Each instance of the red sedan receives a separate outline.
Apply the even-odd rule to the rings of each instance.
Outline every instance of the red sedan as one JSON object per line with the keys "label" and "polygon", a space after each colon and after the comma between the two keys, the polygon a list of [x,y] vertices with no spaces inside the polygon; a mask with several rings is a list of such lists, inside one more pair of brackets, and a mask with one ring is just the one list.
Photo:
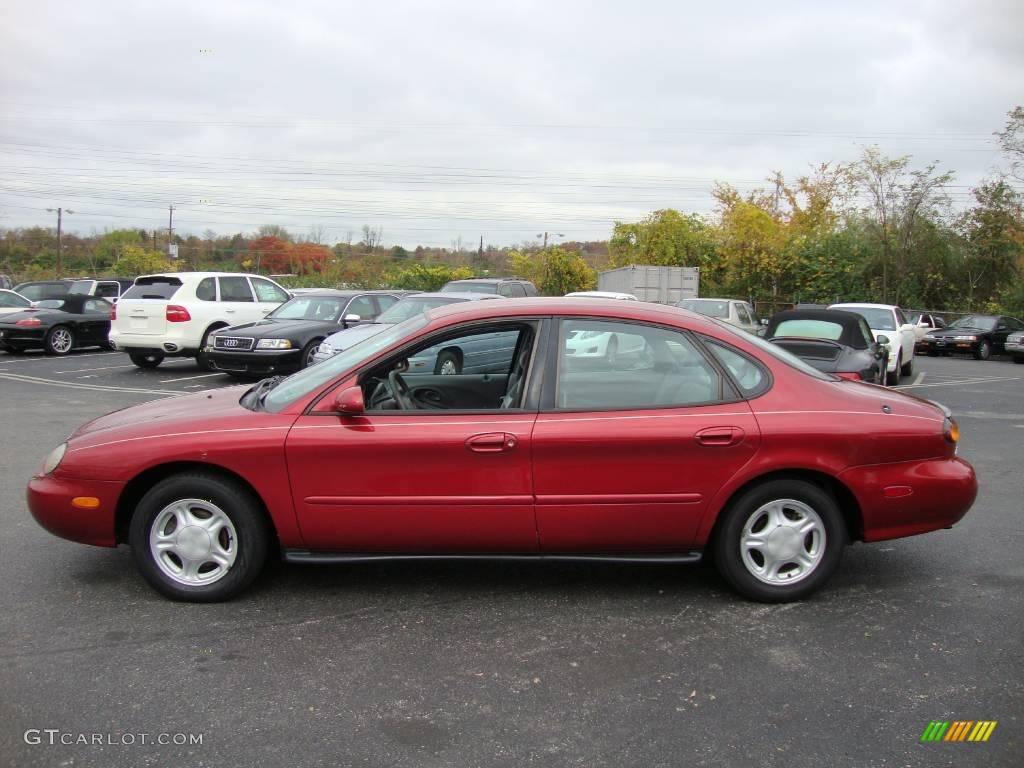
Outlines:
{"label": "red sedan", "polygon": [[[823,374],[773,345],[710,319],[677,308],[613,300],[521,299],[461,303],[409,319],[289,378],[266,379],[255,386],[200,393],[120,410],[81,427],[49,456],[28,487],[28,505],[39,523],[58,536],[103,547],[129,542],[142,575],[160,592],[177,600],[212,601],[231,598],[253,581],[272,550],[295,562],[345,562],[381,559],[458,558],[557,559],[684,563],[710,553],[724,578],[743,595],[762,601],[799,599],[822,585],[836,569],[846,542],[886,540],[946,528],[958,522],[976,499],[974,469],[955,454],[959,428],[943,406],[896,392]],[[503,373],[442,375],[409,369],[409,359],[490,343],[507,357]]]}

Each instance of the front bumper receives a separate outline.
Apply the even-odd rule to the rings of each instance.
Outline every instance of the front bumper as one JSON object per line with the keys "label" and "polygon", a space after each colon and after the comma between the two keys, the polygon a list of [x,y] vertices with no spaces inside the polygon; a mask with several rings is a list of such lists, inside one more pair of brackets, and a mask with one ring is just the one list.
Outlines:
{"label": "front bumper", "polygon": [[953,526],[964,516],[975,500],[978,487],[974,469],[968,462],[956,456],[889,464],[857,467],[843,471],[838,477],[854,494],[861,508],[864,541],[878,541],[915,535]]}
{"label": "front bumper", "polygon": [[46,333],[50,329],[38,327],[19,327],[11,325],[0,329],[0,347],[11,345],[19,348],[43,346]]}
{"label": "front bumper", "polygon": [[297,348],[288,350],[257,350],[242,352],[228,352],[207,346],[204,351],[208,362],[213,370],[247,376],[265,376],[282,373],[293,373],[301,369],[302,350]]}
{"label": "front bumper", "polygon": [[[27,500],[29,509],[34,518],[43,528],[57,536],[74,541],[98,546],[113,547],[117,544],[115,528],[116,505],[125,484],[118,482],[62,478],[51,474],[34,476],[27,486]],[[71,501],[79,497],[91,497],[99,500],[99,506],[91,509],[76,508]]]}
{"label": "front bumper", "polygon": [[978,350],[980,341],[954,341],[942,338],[933,340],[923,339],[917,343],[917,351],[925,353],[933,352],[946,353],[973,353]]}

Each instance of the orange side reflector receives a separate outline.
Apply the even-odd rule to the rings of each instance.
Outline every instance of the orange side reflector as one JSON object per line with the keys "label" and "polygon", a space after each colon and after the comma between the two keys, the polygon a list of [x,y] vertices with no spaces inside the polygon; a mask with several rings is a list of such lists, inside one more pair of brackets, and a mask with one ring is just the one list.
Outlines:
{"label": "orange side reflector", "polygon": [[883,489],[883,493],[886,498],[898,498],[913,495],[913,489],[909,486],[898,486],[888,486]]}
{"label": "orange side reflector", "polygon": [[72,506],[81,509],[97,509],[100,505],[100,500],[95,497],[74,497],[71,502]]}

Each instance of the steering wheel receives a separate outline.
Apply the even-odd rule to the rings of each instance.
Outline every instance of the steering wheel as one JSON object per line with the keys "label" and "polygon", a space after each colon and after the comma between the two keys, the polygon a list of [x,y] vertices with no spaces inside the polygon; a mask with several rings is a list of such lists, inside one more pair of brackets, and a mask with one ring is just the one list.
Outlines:
{"label": "steering wheel", "polygon": [[388,374],[388,381],[392,396],[395,401],[402,410],[413,410],[417,408],[408,385],[396,369],[392,369]]}

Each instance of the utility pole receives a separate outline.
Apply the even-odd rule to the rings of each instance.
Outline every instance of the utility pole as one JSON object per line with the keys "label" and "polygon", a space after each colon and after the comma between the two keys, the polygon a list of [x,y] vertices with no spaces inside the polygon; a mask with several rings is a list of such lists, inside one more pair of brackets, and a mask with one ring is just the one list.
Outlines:
{"label": "utility pole", "polygon": [[62,257],[62,214],[66,212],[68,214],[72,214],[75,212],[69,209],[65,211],[61,206],[56,209],[50,208],[45,209],[49,212],[56,211],[58,215],[57,228],[57,237],[58,241],[57,246],[56,269],[56,277],[61,279],[63,270]]}
{"label": "utility pole", "polygon": [[153,232],[152,243],[153,243],[152,247],[153,251],[157,251],[157,231],[155,228]]}
{"label": "utility pole", "polygon": [[[537,235],[538,238],[543,238],[543,247],[546,251],[548,243],[549,232],[547,231]],[[560,233],[550,233],[553,237],[564,238],[564,234]]]}
{"label": "utility pole", "polygon": [[168,242],[169,248],[173,241],[173,215],[174,207],[172,203],[169,207],[169,214],[168,237]]}

